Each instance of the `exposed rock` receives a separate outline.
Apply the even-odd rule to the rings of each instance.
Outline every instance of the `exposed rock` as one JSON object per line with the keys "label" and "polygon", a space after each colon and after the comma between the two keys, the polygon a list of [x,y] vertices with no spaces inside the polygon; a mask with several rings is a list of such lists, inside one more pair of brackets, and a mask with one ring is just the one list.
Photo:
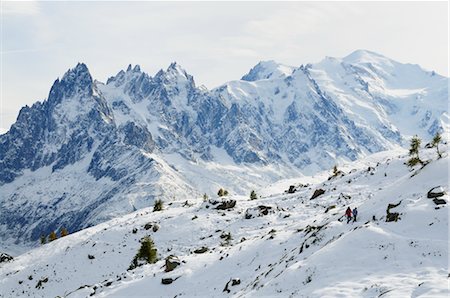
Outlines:
{"label": "exposed rock", "polygon": [[347,194],[340,193],[339,198],[338,196],[338,201],[344,199],[344,200],[348,200],[352,198],[351,197],[350,195],[345,195]]}
{"label": "exposed rock", "polygon": [[443,199],[434,198],[433,201],[436,205],[441,205],[446,204],[446,201]]}
{"label": "exposed rock", "polygon": [[241,282],[239,278],[234,278],[232,279],[231,279],[227,282],[223,291],[224,292],[230,293],[232,291],[228,288],[229,286],[231,281],[231,286],[235,286],[240,284]]}
{"label": "exposed rock", "polygon": [[154,224],[152,228],[153,233],[154,232],[157,232],[159,229],[160,228],[158,224]]}
{"label": "exposed rock", "polygon": [[236,200],[226,200],[221,202],[215,209],[220,210],[225,210],[229,209],[234,208],[236,204]]}
{"label": "exposed rock", "polygon": [[336,205],[330,205],[332,206],[328,206],[325,211],[326,214],[329,210],[336,208]]}
{"label": "exposed rock", "polygon": [[137,228],[133,228],[132,233],[135,234],[137,233],[138,229]]}
{"label": "exposed rock", "polygon": [[290,185],[288,191],[287,189],[287,193],[291,194],[296,192],[296,189],[294,185]]}
{"label": "exposed rock", "polygon": [[0,253],[0,263],[7,262],[9,262],[13,260],[13,257],[5,253]]}
{"label": "exposed rock", "polygon": [[204,253],[208,251],[208,248],[207,247],[204,247],[194,250],[194,253],[199,254],[200,254]]}
{"label": "exposed rock", "polygon": [[40,279],[36,285],[35,287],[38,289],[42,288],[44,283],[47,283],[48,281],[48,277],[47,277]]}
{"label": "exposed rock", "polygon": [[[154,222],[149,222],[145,224],[144,227],[145,230],[154,229],[156,228],[154,227],[158,225]],[[157,230],[160,228],[158,227],[155,229]]]}
{"label": "exposed rock", "polygon": [[171,255],[165,259],[165,272],[169,272],[172,271],[182,263],[180,261],[177,256]]}
{"label": "exposed rock", "polygon": [[88,259],[93,260],[91,259],[95,259],[95,256],[88,254]]}
{"label": "exposed rock", "polygon": [[390,210],[391,209],[397,207],[401,204],[401,200],[399,203],[395,204],[388,204],[387,210],[386,211],[387,213],[386,218],[386,222],[397,222],[400,214],[396,212],[391,213]]}
{"label": "exposed rock", "polygon": [[173,278],[162,278],[162,279],[161,283],[165,285],[171,284],[174,280]]}
{"label": "exposed rock", "polygon": [[312,200],[325,193],[325,190],[318,188],[320,189],[316,189],[313,194],[311,198],[309,199]]}
{"label": "exposed rock", "polygon": [[435,187],[428,191],[427,196],[427,198],[437,198],[445,195],[445,193],[444,189],[440,186],[436,187]]}
{"label": "exposed rock", "polygon": [[273,207],[261,205],[260,206],[249,208],[246,210],[245,217],[247,219],[264,216],[270,214],[268,213],[273,213],[275,212],[273,208]]}

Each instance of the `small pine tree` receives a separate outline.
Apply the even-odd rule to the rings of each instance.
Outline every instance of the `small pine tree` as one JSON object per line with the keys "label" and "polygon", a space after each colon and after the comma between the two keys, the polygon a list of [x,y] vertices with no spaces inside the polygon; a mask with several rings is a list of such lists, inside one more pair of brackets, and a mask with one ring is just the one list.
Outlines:
{"label": "small pine tree", "polygon": [[57,235],[53,230],[49,235],[48,237],[49,241],[50,242],[51,242],[57,239]]}
{"label": "small pine tree", "polygon": [[250,194],[250,200],[254,200],[257,199],[257,195],[255,191],[253,189]]}
{"label": "small pine tree", "polygon": [[131,264],[128,270],[131,270],[137,268],[137,267],[147,263],[149,264],[153,264],[157,262],[158,261],[157,256],[157,250],[152,239],[148,236],[145,236],[145,237],[141,239],[141,246],[138,251],[136,255],[133,259]]}
{"label": "small pine tree", "polygon": [[339,172],[339,171],[337,167],[337,166],[336,164],[333,168],[333,176],[337,176]]}
{"label": "small pine tree", "polygon": [[226,190],[224,190],[224,194],[223,192],[224,196],[226,196],[230,193]]}
{"label": "small pine tree", "polygon": [[220,188],[217,194],[218,194],[219,198],[220,197],[224,196],[224,189],[222,188]]}
{"label": "small pine tree", "polygon": [[61,228],[60,235],[60,237],[64,237],[68,235],[69,234],[66,228],[62,227],[64,228]]}
{"label": "small pine tree", "polygon": [[40,238],[40,242],[42,245],[46,244],[47,241],[47,237],[45,235],[41,235]]}
{"label": "small pine tree", "polygon": [[205,192],[203,195],[203,200],[205,203],[208,199],[208,196]]}
{"label": "small pine tree", "polygon": [[412,167],[418,164],[419,163],[423,165],[424,164],[422,160],[421,160],[419,156],[419,152],[421,141],[421,140],[416,134],[411,140],[409,152],[409,155],[412,157],[408,160],[407,165],[410,167]]}
{"label": "small pine tree", "polygon": [[442,158],[442,154],[441,153],[439,150],[439,144],[442,140],[441,134],[438,131],[435,136],[433,138],[431,144],[432,147],[436,147],[437,155],[438,153],[438,158]]}
{"label": "small pine tree", "polygon": [[154,210],[153,208],[154,213],[156,211],[162,211],[164,207],[163,205],[163,201],[161,199],[157,199],[154,204]]}

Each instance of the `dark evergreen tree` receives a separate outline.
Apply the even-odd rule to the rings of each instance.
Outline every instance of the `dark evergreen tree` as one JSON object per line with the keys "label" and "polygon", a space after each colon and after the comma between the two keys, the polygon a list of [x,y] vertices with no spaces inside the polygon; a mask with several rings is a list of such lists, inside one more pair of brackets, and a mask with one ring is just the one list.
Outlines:
{"label": "dark evergreen tree", "polygon": [[336,164],[333,168],[333,176],[337,176],[339,173],[339,171]]}
{"label": "dark evergreen tree", "polygon": [[48,237],[49,241],[50,242],[51,242],[57,239],[57,233],[56,235],[55,231],[52,231],[49,235]]}
{"label": "dark evergreen tree", "polygon": [[411,140],[409,152],[409,155],[412,157],[407,161],[407,165],[410,167],[413,167],[419,163],[422,165],[424,165],[423,161],[421,160],[419,156],[419,152],[421,141],[421,140],[416,134]]}
{"label": "dark evergreen tree", "polygon": [[219,197],[222,197],[228,194],[228,192],[222,188],[220,188],[217,194],[218,194]]}
{"label": "dark evergreen tree", "polygon": [[154,210],[153,208],[154,213],[156,211],[162,211],[164,207],[163,205],[163,201],[161,199],[157,199],[154,204]]}
{"label": "dark evergreen tree", "polygon": [[257,195],[255,191],[253,189],[250,194],[250,200],[254,200],[257,199]]}
{"label": "dark evergreen tree", "polygon": [[141,246],[138,251],[136,255],[133,259],[131,264],[128,270],[131,270],[136,268],[139,266],[146,264],[153,264],[157,262],[158,261],[157,256],[157,250],[152,239],[148,236],[145,236],[145,237],[141,239]]}
{"label": "dark evergreen tree", "polygon": [[68,233],[67,229],[63,227],[62,229],[61,227],[60,236],[60,237],[64,237],[68,235]]}
{"label": "dark evergreen tree", "polygon": [[438,155],[438,158],[442,158],[442,155],[440,151],[439,150],[439,145],[442,140],[441,134],[438,131],[435,136],[433,138],[431,144],[432,147],[435,147]]}
{"label": "dark evergreen tree", "polygon": [[41,235],[40,238],[40,242],[42,245],[47,243],[47,237],[45,235]]}

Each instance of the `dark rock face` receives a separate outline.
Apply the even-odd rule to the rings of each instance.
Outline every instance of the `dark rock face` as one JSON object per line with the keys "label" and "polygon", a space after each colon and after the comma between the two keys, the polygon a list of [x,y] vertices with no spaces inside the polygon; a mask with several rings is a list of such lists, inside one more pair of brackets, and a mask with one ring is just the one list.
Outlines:
{"label": "dark rock face", "polygon": [[311,198],[309,199],[312,200],[325,193],[325,190],[321,189],[316,189],[313,194]]}

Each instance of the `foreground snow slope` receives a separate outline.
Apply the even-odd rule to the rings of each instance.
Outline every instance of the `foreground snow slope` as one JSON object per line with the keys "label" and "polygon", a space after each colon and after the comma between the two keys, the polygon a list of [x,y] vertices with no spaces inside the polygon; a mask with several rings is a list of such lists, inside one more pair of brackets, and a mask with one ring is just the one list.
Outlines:
{"label": "foreground snow slope", "polygon": [[[403,150],[375,154],[362,161],[339,167],[346,174],[328,180],[329,173],[281,182],[256,191],[261,197],[251,202],[248,197],[236,196],[229,198],[238,201],[233,209],[223,211],[215,210],[213,205],[200,199],[170,202],[161,213],[144,209],[62,238],[15,258],[12,262],[0,264],[0,296],[64,297],[185,296],[201,295],[205,296],[356,297],[419,297],[448,297],[448,205],[437,205],[427,197],[427,191],[436,186],[441,186],[448,192],[448,155],[437,161],[435,151],[430,149],[423,153],[423,157],[432,161],[421,170],[410,171],[404,164],[406,157]],[[127,270],[140,245],[138,240],[149,234],[155,242],[160,260],[156,264],[143,266],[131,271]],[[172,272],[164,272],[164,258],[175,254],[183,262]],[[342,216],[347,206],[359,208],[358,222],[347,224]],[[388,204],[401,204],[389,211],[400,213],[398,222],[386,222],[386,211]],[[258,206],[272,207],[266,216],[245,219],[246,214],[258,215],[257,211],[245,211]],[[223,292],[226,284],[232,278],[240,278],[240,284],[228,287],[231,293]],[[298,191],[290,195],[283,191],[294,182]],[[324,194],[310,201],[313,192],[319,188],[325,190]],[[143,227],[149,222],[160,227],[156,232]],[[171,285],[162,285],[162,278],[177,278]],[[207,247],[208,251],[202,254],[193,253],[197,248]],[[229,232],[233,238],[228,241],[220,236]],[[447,194],[440,198],[448,202],[449,198]]]}

